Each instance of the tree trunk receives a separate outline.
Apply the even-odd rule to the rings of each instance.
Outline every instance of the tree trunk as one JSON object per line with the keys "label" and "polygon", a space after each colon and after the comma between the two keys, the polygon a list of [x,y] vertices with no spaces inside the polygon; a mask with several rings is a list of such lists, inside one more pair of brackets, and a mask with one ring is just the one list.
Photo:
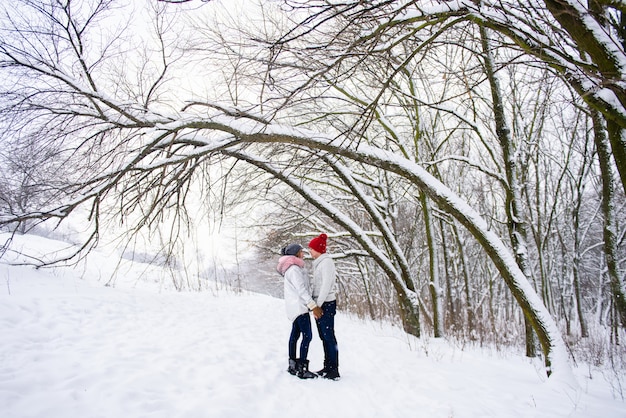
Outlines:
{"label": "tree trunk", "polygon": [[[621,276],[618,262],[617,239],[617,221],[615,217],[614,198],[615,191],[614,190],[613,171],[611,167],[609,146],[603,118],[599,113],[594,111],[592,115],[594,127],[594,137],[598,155],[599,163],[602,174],[602,209],[604,217],[604,226],[603,230],[604,242],[604,249],[607,267],[607,271],[610,281],[610,287],[614,302],[616,311],[616,319],[624,326],[626,326],[626,304],[624,284],[621,281]],[[607,124],[609,132],[612,128],[613,122],[609,120]]]}
{"label": "tree trunk", "polygon": [[422,204],[422,209],[424,217],[426,237],[429,255],[429,272],[430,274],[429,289],[432,301],[432,312],[434,337],[439,338],[443,336],[441,297],[441,289],[439,277],[438,255],[436,245],[434,233],[434,223],[432,217],[432,210],[430,201],[424,193],[420,193],[420,200]]}
{"label": "tree trunk", "polygon": [[449,322],[453,328],[461,328],[457,326],[460,318],[457,318],[457,307],[455,301],[457,296],[453,292],[453,288],[451,272],[453,262],[449,253],[449,247],[446,234],[446,226],[444,221],[440,216],[439,221],[439,226],[441,233],[441,241],[443,260],[443,267],[445,276],[446,296],[449,313]]}
{"label": "tree trunk", "polygon": [[[361,262],[358,256],[356,260],[357,267],[360,273],[363,283],[363,289],[364,289],[368,306],[369,315],[372,320],[376,319],[376,317],[370,293],[370,288],[368,281],[364,278],[370,276],[369,272],[364,270]],[[367,269],[367,266],[364,267]]]}
{"label": "tree trunk", "polygon": [[474,316],[474,306],[473,295],[471,291],[471,287],[468,268],[467,259],[465,252],[464,244],[461,239],[456,222],[452,220],[452,229],[459,251],[460,262],[461,268],[461,272],[463,279],[466,300],[465,302],[468,332],[471,340],[475,339],[475,334],[476,328]]}
{"label": "tree trunk", "polygon": [[582,338],[587,338],[589,335],[586,320],[583,311],[582,298],[580,284],[580,274],[581,236],[580,213],[584,194],[585,174],[588,168],[588,147],[586,141],[585,150],[583,157],[583,162],[576,183],[576,191],[577,195],[575,204],[573,208],[572,219],[574,235],[574,241],[572,265],[572,282],[576,307],[576,311],[579,322],[581,335]]}
{"label": "tree trunk", "polygon": [[[497,137],[501,146],[507,182],[505,187],[506,197],[506,211],[508,222],[509,236],[517,264],[530,282],[530,270],[528,260],[527,235],[525,223],[525,216],[522,209],[521,188],[517,171],[517,159],[510,129],[505,116],[503,100],[498,78],[495,73],[489,37],[486,29],[481,26],[480,31],[482,43],[485,71],[491,90],[493,110]],[[535,358],[536,352],[532,327],[525,319],[526,339],[526,356]]]}

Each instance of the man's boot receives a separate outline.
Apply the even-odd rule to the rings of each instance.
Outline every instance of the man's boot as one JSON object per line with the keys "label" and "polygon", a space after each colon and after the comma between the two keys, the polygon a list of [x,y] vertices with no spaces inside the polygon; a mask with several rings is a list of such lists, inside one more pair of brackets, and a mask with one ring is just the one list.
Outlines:
{"label": "man's boot", "polygon": [[331,380],[338,380],[340,379],[340,375],[337,367],[329,367],[322,376],[323,378]]}
{"label": "man's boot", "polygon": [[329,368],[329,367],[327,363],[328,362],[324,362],[324,365],[322,369],[316,372],[315,373],[319,376],[324,377],[327,372],[328,372]]}

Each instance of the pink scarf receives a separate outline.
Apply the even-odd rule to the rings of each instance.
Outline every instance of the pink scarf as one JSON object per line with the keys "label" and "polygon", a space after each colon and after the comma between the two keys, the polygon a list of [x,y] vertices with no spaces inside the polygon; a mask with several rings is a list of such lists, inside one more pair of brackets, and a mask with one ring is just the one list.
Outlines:
{"label": "pink scarf", "polygon": [[304,260],[298,257],[291,255],[281,256],[278,263],[277,270],[282,277],[290,266],[296,265],[302,268],[304,267]]}

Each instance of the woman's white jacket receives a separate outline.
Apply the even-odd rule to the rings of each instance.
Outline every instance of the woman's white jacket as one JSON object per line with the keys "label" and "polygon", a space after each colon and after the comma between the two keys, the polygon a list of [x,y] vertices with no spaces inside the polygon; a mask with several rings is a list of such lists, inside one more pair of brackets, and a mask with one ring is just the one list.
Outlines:
{"label": "woman's white jacket", "polygon": [[310,284],[305,269],[294,263],[285,269],[283,274],[279,268],[279,273],[282,273],[284,277],[284,296],[286,313],[288,318],[292,321],[301,315],[308,312],[317,306],[311,297],[310,288]]}

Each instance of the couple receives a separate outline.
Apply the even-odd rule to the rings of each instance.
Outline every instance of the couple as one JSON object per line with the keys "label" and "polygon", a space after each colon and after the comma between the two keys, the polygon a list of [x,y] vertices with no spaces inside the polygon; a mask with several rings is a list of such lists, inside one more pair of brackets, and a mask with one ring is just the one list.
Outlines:
{"label": "couple", "polygon": [[[319,376],[333,380],[338,380],[340,376],[338,370],[338,349],[334,331],[334,318],[336,311],[336,302],[335,293],[336,273],[333,259],[326,252],[327,234],[321,234],[310,241],[308,245],[313,259],[313,282],[312,291],[304,266],[304,248],[298,244],[291,244],[281,250],[282,256],[279,260],[277,270],[284,278],[284,294],[286,310],[288,318],[293,321],[289,344],[289,365],[288,372],[302,379],[315,378]],[[313,373],[308,370],[308,362],[307,357],[312,334],[309,310],[313,313],[324,349],[324,368],[317,373]],[[297,340],[302,336],[298,359],[296,351]]]}

